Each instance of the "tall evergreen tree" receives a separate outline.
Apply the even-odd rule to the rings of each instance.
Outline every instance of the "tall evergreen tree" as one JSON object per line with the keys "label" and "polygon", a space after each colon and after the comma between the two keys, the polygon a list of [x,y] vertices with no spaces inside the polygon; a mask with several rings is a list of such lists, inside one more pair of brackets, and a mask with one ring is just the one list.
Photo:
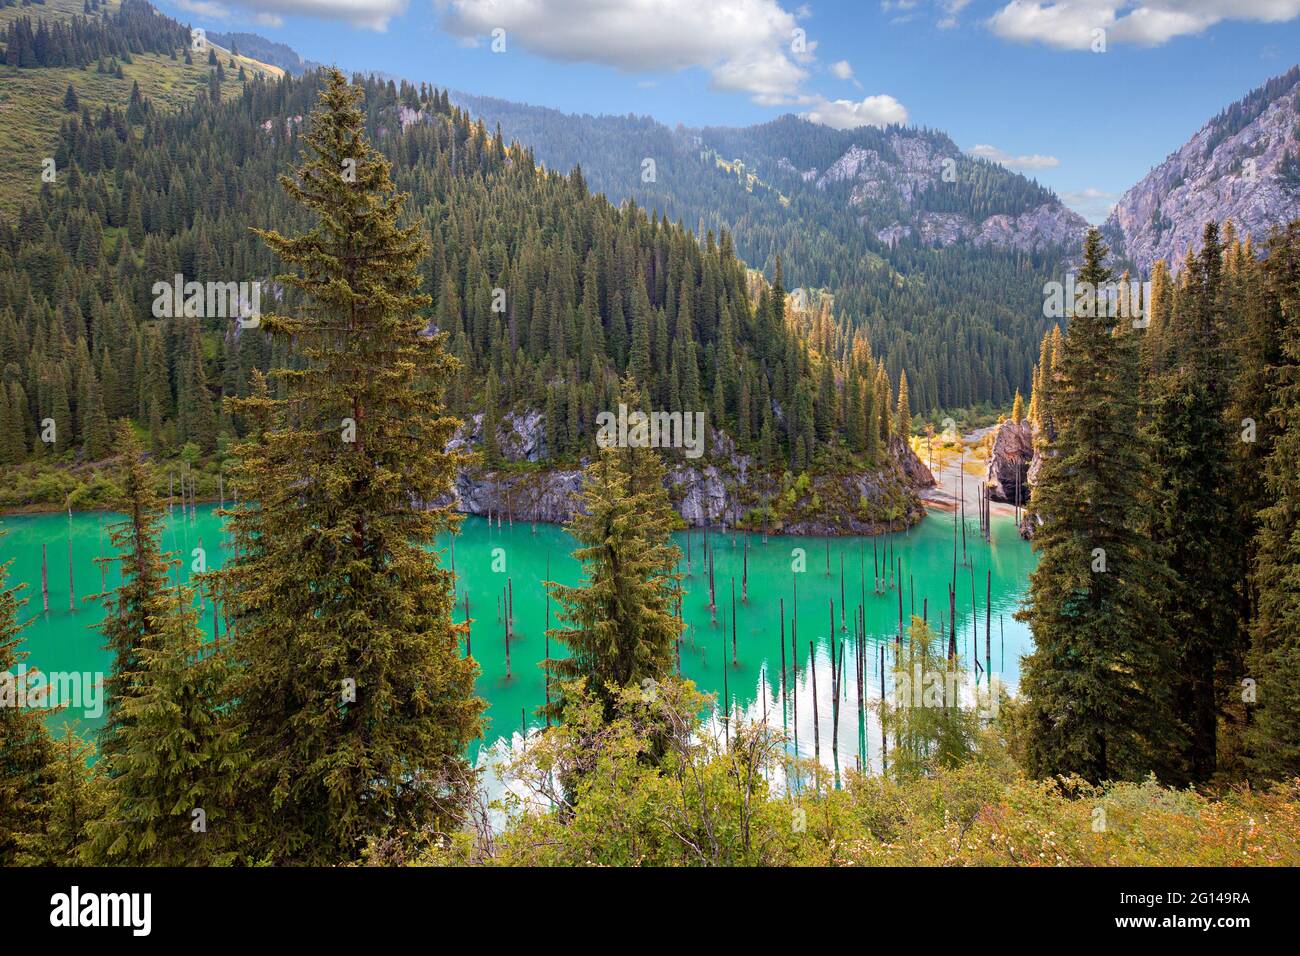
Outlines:
{"label": "tall evergreen tree", "polygon": [[[1041,520],[1033,539],[1039,562],[1031,577],[1029,604],[1018,616],[1032,628],[1036,650],[1025,660],[1021,687],[1028,699],[1027,770],[1036,775],[1077,774],[1091,781],[1141,777],[1164,768],[1165,755],[1179,737],[1167,694],[1172,674],[1168,631],[1157,600],[1163,575],[1160,555],[1148,536],[1150,506],[1142,486],[1149,469],[1149,450],[1139,430],[1138,407],[1132,387],[1137,368],[1137,342],[1131,330],[1116,329],[1116,319],[1080,301],[1071,319],[1056,366],[1051,405],[1057,435],[1049,444],[1030,505]],[[1112,276],[1103,261],[1107,251],[1095,228],[1087,235],[1079,281],[1099,290]]]}
{"label": "tall evergreen tree", "polygon": [[105,788],[104,816],[91,825],[87,853],[94,862],[133,865],[210,865],[233,861],[239,854],[240,817],[232,813],[242,763],[236,732],[228,714],[230,666],[224,648],[204,644],[190,588],[176,588],[168,600],[169,612],[155,623],[156,631],[141,655],[134,694],[121,703],[120,712],[128,720],[112,765],[113,776]]}
{"label": "tall evergreen tree", "polygon": [[13,695],[13,699],[0,700],[0,866],[13,866],[17,861],[20,835],[30,829],[48,809],[42,801],[43,786],[52,769],[52,746],[43,725],[45,712],[38,708],[18,705],[19,679],[26,654],[18,650],[22,626],[18,620],[18,613],[25,602],[19,596],[19,589],[6,587],[10,561],[0,565],[0,676],[0,695]]}
{"label": "tall evergreen tree", "polygon": [[1243,576],[1236,559],[1241,552],[1233,524],[1234,512],[1227,496],[1236,434],[1229,435],[1226,418],[1229,373],[1224,345],[1223,250],[1215,223],[1205,227],[1200,255],[1190,256],[1174,306],[1162,329],[1167,367],[1155,370],[1151,419],[1154,484],[1160,505],[1152,533],[1173,576],[1161,610],[1173,629],[1178,655],[1175,677],[1175,712],[1188,731],[1184,754],[1184,771],[1190,780],[1207,781],[1215,771],[1219,712],[1218,670],[1226,660],[1241,660],[1241,636],[1236,619],[1236,590]]}
{"label": "tall evergreen tree", "polygon": [[911,432],[911,412],[907,378],[905,371],[900,373],[897,399],[895,433],[905,442],[909,439]]}
{"label": "tall evergreen tree", "polygon": [[1267,267],[1269,285],[1283,316],[1280,340],[1282,354],[1271,372],[1275,402],[1267,426],[1276,432],[1275,444],[1266,466],[1266,485],[1273,502],[1260,513],[1260,527],[1255,544],[1256,558],[1252,581],[1258,596],[1258,610],[1251,624],[1251,646],[1246,677],[1254,683],[1254,719],[1246,734],[1246,759],[1248,771],[1259,781],[1289,779],[1300,775],[1300,220],[1295,220],[1270,245]]}
{"label": "tall evergreen tree", "polygon": [[85,862],[85,853],[91,828],[100,817],[103,809],[103,790],[97,765],[91,763],[95,748],[91,741],[77,733],[71,725],[66,725],[51,747],[51,759],[47,772],[43,774],[39,800],[41,812],[28,819],[28,827],[18,837],[17,863],[27,866],[75,866]]}
{"label": "tall evergreen tree", "polygon": [[218,647],[204,647],[191,588],[166,588],[166,564],[160,550],[161,502],[153,490],[156,474],[145,462],[130,424],[121,424],[117,449],[124,463],[124,499],[118,504],[127,517],[110,531],[116,549],[124,583],[104,598],[109,613],[101,626],[115,655],[115,668],[107,684],[113,696],[101,737],[106,747],[101,765],[107,775],[104,815],[91,825],[86,853],[94,862],[137,865],[186,865],[227,861],[232,840],[230,812],[239,760],[229,716],[227,659]]}
{"label": "tall evergreen tree", "polygon": [[251,763],[241,783],[254,849],[272,861],[326,863],[355,859],[365,837],[454,824],[462,812],[472,774],[465,761],[466,746],[479,732],[483,704],[473,693],[476,666],[459,652],[459,628],[452,623],[452,577],[424,547],[455,521],[448,507],[428,507],[450,490],[458,459],[444,450],[458,423],[443,413],[440,391],[456,370],[440,336],[425,337],[429,297],[418,293],[421,280],[415,268],[426,248],[415,225],[398,225],[406,195],[394,193],[388,162],[371,147],[364,133],[359,91],[331,68],[304,139],[311,156],[282,184],[289,196],[316,214],[316,225],[301,235],[259,232],[281,259],[299,270],[280,279],[309,302],[304,316],[265,315],[261,323],[278,341],[293,341],[303,366],[274,370],[284,398],[256,395],[233,402],[234,408],[266,423],[263,432],[238,446],[233,476],[250,501],[230,515],[238,557],[216,577],[233,619],[238,723]]}
{"label": "tall evergreen tree", "polygon": [[[680,595],[680,575],[675,571],[681,553],[669,536],[676,520],[663,483],[664,466],[656,451],[648,447],[621,447],[606,441],[584,474],[583,507],[566,526],[580,544],[573,554],[584,566],[584,582],[573,587],[548,582],[548,587],[561,604],[560,625],[549,634],[569,651],[568,657],[548,659],[543,665],[551,673],[553,686],[584,678],[589,688],[612,714],[616,689],[665,677],[670,672],[676,640],[680,637],[681,623],[675,612]],[[619,398],[631,409],[645,409],[644,399],[631,377],[625,379]],[[549,715],[562,717],[566,698],[562,690],[552,695]]]}
{"label": "tall evergreen tree", "polygon": [[169,614],[166,592],[168,584],[167,566],[160,549],[162,521],[162,503],[156,492],[157,475],[145,457],[132,426],[127,421],[119,424],[116,449],[121,461],[122,496],[115,506],[125,517],[109,527],[110,542],[117,553],[115,557],[99,559],[102,565],[118,564],[122,583],[112,591],[100,595],[107,612],[100,626],[112,659],[105,685],[105,715],[98,731],[99,752],[111,777],[114,758],[123,749],[122,735],[131,718],[122,709],[123,702],[133,695],[141,667],[141,654],[156,629],[157,621]]}

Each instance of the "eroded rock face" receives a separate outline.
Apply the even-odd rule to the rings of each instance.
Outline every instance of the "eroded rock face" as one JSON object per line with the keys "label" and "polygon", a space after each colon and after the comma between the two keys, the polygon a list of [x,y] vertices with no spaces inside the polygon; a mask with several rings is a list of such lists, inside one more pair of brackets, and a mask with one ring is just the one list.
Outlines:
{"label": "eroded rock face", "polygon": [[[923,192],[941,186],[945,163],[955,163],[961,154],[951,142],[936,141],[902,130],[891,135],[887,154],[854,144],[819,175],[816,169],[798,171],[784,158],[778,165],[795,172],[822,191],[846,187],[845,203],[852,208],[899,207],[902,218],[882,226],[877,221],[873,231],[878,239],[892,245],[914,235],[924,243],[944,247],[962,243],[1031,252],[1056,247],[1077,248],[1088,226],[1085,220],[1058,201],[1050,201],[1016,215],[998,214],[979,220],[959,213],[926,211],[919,203]],[[865,226],[871,217],[865,214],[858,219]]]}
{"label": "eroded rock face", "polygon": [[993,215],[984,220],[972,241],[976,246],[989,245],[1026,251],[1037,251],[1055,246],[1071,248],[1079,244],[1087,228],[1086,219],[1058,204],[1045,203],[1015,217],[1007,215]]}
{"label": "eroded rock face", "polygon": [[[502,459],[508,462],[537,462],[546,457],[544,417],[540,411],[530,409],[521,414],[509,413],[497,424],[497,444]],[[482,443],[483,414],[477,413],[466,420],[456,432],[448,446],[448,450],[468,451]]]}
{"label": "eroded rock face", "polygon": [[[801,535],[872,534],[910,526],[924,517],[924,507],[914,490],[936,483],[929,470],[904,441],[895,437],[889,444],[890,459],[878,470],[847,475],[818,476],[796,495],[789,492],[790,476],[759,470],[751,456],[738,452],[730,435],[711,430],[707,458],[670,460],[665,481],[672,504],[690,527],[734,527],[738,521],[779,533]],[[478,463],[458,473],[453,492],[439,502],[470,514],[526,522],[566,523],[582,506],[582,472],[580,468],[524,471],[485,468]],[[537,461],[544,457],[544,415],[533,411],[503,416],[497,436],[503,459],[512,462]],[[481,441],[482,415],[467,420],[448,447],[467,451]],[[794,499],[778,519],[754,520],[754,512],[784,497]]]}
{"label": "eroded rock face", "polygon": [[947,247],[960,242],[1030,252],[1056,247],[1070,248],[1078,245],[1087,228],[1086,220],[1059,204],[1045,203],[1017,216],[998,214],[979,221],[954,213],[921,212],[912,224],[897,223],[876,232],[877,238],[892,245],[914,233],[927,244]]}
{"label": "eroded rock face", "polygon": [[[1207,123],[1186,143],[1122,196],[1102,229],[1116,251],[1133,260],[1144,273],[1161,258],[1176,272],[1188,251],[1198,247],[1205,222],[1232,220],[1239,233],[1250,235],[1258,246],[1267,238],[1270,228],[1300,215],[1300,186],[1288,187],[1281,162],[1288,151],[1300,155],[1300,70],[1295,69],[1269,84],[1277,89],[1262,88],[1230,109],[1239,115],[1233,122],[1224,114]],[[1231,131],[1242,116],[1258,113],[1236,132]]]}
{"label": "eroded rock face", "polygon": [[1044,457],[1040,447],[1035,447],[1032,459],[1026,475],[1028,482],[1031,487],[1037,485],[1043,462]]}
{"label": "eroded rock face", "polygon": [[994,435],[986,478],[990,496],[994,501],[1023,505],[1028,501],[1031,484],[1029,473],[1034,454],[1033,431],[1028,421],[1017,423],[1006,421],[999,425]]}
{"label": "eroded rock face", "polygon": [[581,503],[582,475],[580,469],[519,473],[480,471],[464,471],[458,474],[450,501],[458,511],[488,517],[498,516],[524,522],[564,523],[570,519]]}
{"label": "eroded rock face", "polygon": [[920,489],[936,486],[936,480],[930,470],[914,451],[908,442],[897,436],[892,436],[889,443],[889,451],[898,464],[911,486]]}

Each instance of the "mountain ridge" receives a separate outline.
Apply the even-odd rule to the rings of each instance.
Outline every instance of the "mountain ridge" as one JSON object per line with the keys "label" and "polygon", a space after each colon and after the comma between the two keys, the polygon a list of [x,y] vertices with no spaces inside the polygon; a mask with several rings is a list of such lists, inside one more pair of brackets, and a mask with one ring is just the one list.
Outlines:
{"label": "mountain ridge", "polygon": [[1161,258],[1177,271],[1188,251],[1197,245],[1204,222],[1231,220],[1239,231],[1262,243],[1272,228],[1300,215],[1300,98],[1300,66],[1294,66],[1225,108],[1123,194],[1102,228],[1114,251],[1146,273]]}
{"label": "mountain ridge", "polygon": [[[1024,252],[1062,249],[1068,262],[1089,224],[1048,188],[1000,164],[964,153],[945,133],[925,126],[860,127],[841,131],[789,114],[747,126],[670,127],[648,115],[569,113],[554,108],[450,89],[451,100],[530,146],[548,167],[565,170],[580,166],[597,192],[651,206],[654,200],[636,186],[640,166],[629,156],[621,176],[597,168],[583,156],[594,140],[622,137],[629,124],[638,131],[637,145],[650,144],[669,154],[689,152],[692,147],[715,153],[716,165],[739,177],[746,192],[763,186],[787,207],[795,190],[810,187],[848,208],[885,207],[858,217],[881,248],[907,241],[943,248],[962,244]],[[1228,220],[1261,242],[1272,227],[1300,214],[1300,66],[1294,66],[1229,105],[1124,192],[1101,227],[1116,256],[1146,274],[1157,259],[1165,259],[1175,271],[1208,218]],[[1017,195],[1040,191],[1036,204],[988,210],[982,215],[946,207],[940,191],[944,159],[959,166],[956,184],[994,177],[1013,184]],[[212,34],[216,41],[236,40],[294,75],[317,66],[288,47],[252,33]],[[546,133],[561,124],[581,129],[584,135],[570,137],[570,148],[558,147]],[[768,141],[777,135],[792,144],[812,139],[812,158],[805,144],[778,153]],[[660,211],[680,220],[686,212],[669,198]],[[695,216],[697,235],[721,225]],[[766,272],[774,265],[746,252],[748,260]],[[838,150],[832,156],[823,152],[831,143]],[[817,276],[808,284],[831,284]]]}

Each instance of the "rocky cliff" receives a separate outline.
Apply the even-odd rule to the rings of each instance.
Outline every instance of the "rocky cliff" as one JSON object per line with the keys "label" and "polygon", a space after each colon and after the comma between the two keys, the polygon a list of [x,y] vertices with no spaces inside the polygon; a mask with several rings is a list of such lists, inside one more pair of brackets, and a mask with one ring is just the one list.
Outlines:
{"label": "rocky cliff", "polygon": [[986,479],[990,496],[994,501],[1023,505],[1028,502],[1031,485],[1029,474],[1034,455],[1033,429],[1028,420],[1017,423],[1006,421],[998,426],[993,435]]}
{"label": "rocky cliff", "polygon": [[[1076,246],[1088,226],[1085,220],[1046,192],[1025,208],[988,215],[931,209],[934,198],[953,183],[945,179],[945,170],[954,178],[972,174],[968,159],[946,136],[920,134],[914,130],[895,130],[875,149],[854,144],[821,173],[815,168],[799,171],[800,178],[822,192],[840,193],[849,207],[864,210],[859,222],[866,226],[883,208],[896,210],[892,220],[874,230],[877,238],[892,245],[913,234],[929,245],[949,246],[959,243],[1029,251]],[[783,168],[794,169],[786,160]]]}
{"label": "rocky cliff", "polygon": [[[924,507],[915,490],[933,485],[934,477],[906,443],[896,438],[890,442],[888,460],[877,470],[802,477],[760,468],[750,455],[738,452],[729,435],[711,431],[707,455],[697,460],[671,459],[665,483],[675,508],[690,527],[738,526],[794,535],[873,534],[914,525],[924,516]],[[545,467],[544,417],[537,411],[505,416],[499,427],[498,442],[505,465],[496,469],[473,465],[458,474],[452,495],[446,500],[465,513],[514,521],[565,523],[581,505],[582,469]],[[482,415],[466,421],[451,443],[450,448],[468,450],[482,442]]]}
{"label": "rocky cliff", "polygon": [[1262,243],[1272,227],[1300,215],[1300,67],[1294,67],[1223,111],[1121,197],[1102,229],[1114,250],[1132,260],[1144,273],[1160,258],[1177,270],[1189,248],[1196,247],[1205,222],[1231,220],[1239,231]]}

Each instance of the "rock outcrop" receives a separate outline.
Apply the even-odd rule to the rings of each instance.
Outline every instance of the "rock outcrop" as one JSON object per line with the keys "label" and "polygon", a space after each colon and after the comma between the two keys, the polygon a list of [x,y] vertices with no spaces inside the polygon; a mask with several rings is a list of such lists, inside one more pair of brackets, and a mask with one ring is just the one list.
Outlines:
{"label": "rock outcrop", "polygon": [[1029,421],[1014,422],[1005,420],[997,428],[993,436],[986,479],[991,499],[999,502],[1023,505],[1028,501],[1031,485],[1029,474],[1034,455],[1033,431]]}
{"label": "rock outcrop", "polygon": [[[498,448],[503,461],[512,463],[525,462],[538,462],[546,457],[544,417],[541,412],[531,409],[521,414],[508,413],[498,425],[497,434]],[[483,414],[477,413],[466,419],[448,444],[448,450],[470,450],[482,442]]]}
{"label": "rock outcrop", "polygon": [[[923,196],[930,190],[944,187],[944,167],[954,169],[962,154],[947,137],[922,134],[914,130],[896,130],[876,149],[853,144],[820,175],[815,169],[798,172],[805,182],[811,181],[819,191],[843,193],[847,207],[865,210],[858,222],[866,227],[881,209],[898,209],[899,219],[873,228],[878,240],[892,245],[913,235],[926,244],[946,247],[959,243],[1034,252],[1056,247],[1077,247],[1087,227],[1086,221],[1054,197],[1015,214],[999,213],[978,219],[961,213],[926,210]],[[781,168],[793,171],[795,167],[786,160]]]}
{"label": "rock outcrop", "polygon": [[457,477],[451,501],[458,511],[488,517],[499,517],[526,522],[564,523],[575,513],[581,503],[582,473],[577,469],[560,469],[537,472],[517,472],[475,469],[462,471]]}
{"label": "rock outcrop", "polygon": [[890,438],[888,447],[891,457],[897,462],[905,477],[913,488],[921,489],[933,487],[937,483],[931,471],[913,450],[908,442],[896,435]]}
{"label": "rock outcrop", "polygon": [[1289,72],[1270,81],[1213,119],[1121,197],[1102,229],[1115,251],[1130,258],[1144,273],[1160,258],[1177,271],[1189,248],[1197,248],[1205,222],[1231,220],[1239,232],[1250,236],[1261,245],[1271,229],[1300,215],[1300,87],[1300,67],[1293,67]]}
{"label": "rock outcrop", "polygon": [[[897,438],[890,441],[888,460],[875,471],[801,477],[759,468],[752,456],[739,452],[729,434],[711,431],[707,455],[697,460],[671,458],[665,481],[671,500],[684,521],[691,527],[742,527],[794,535],[873,534],[909,526],[921,521],[925,509],[915,490],[934,485],[935,479],[907,443]],[[518,468],[521,463],[541,461],[545,457],[544,416],[533,410],[505,416],[499,424],[498,443],[503,460],[515,467],[488,468],[476,463],[457,474],[452,494],[440,501],[466,513],[525,522],[566,523],[581,506],[582,472],[580,468]],[[466,451],[482,441],[482,415],[468,418],[448,447]]]}

